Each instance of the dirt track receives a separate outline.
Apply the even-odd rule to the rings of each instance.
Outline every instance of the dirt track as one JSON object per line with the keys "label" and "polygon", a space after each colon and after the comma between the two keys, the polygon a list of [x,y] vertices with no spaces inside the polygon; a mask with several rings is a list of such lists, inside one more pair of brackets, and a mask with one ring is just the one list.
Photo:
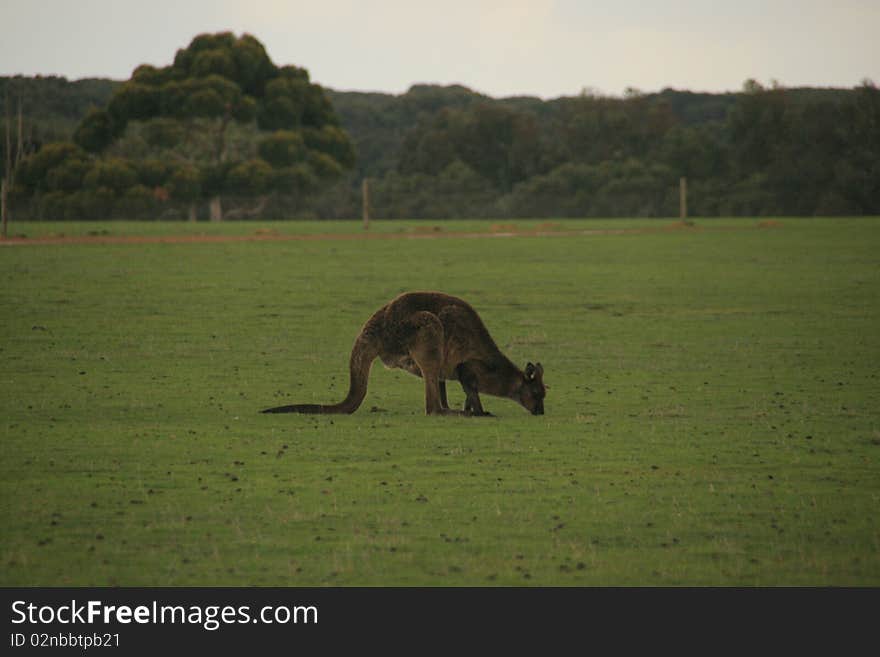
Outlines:
{"label": "dirt track", "polygon": [[677,222],[660,226],[647,228],[579,230],[493,230],[489,232],[446,232],[436,229],[414,232],[385,233],[307,234],[281,234],[273,232],[258,232],[248,235],[187,235],[141,236],[85,235],[78,236],[52,235],[41,237],[10,237],[0,241],[0,246],[55,245],[78,244],[128,244],[262,242],[346,240],[406,240],[460,238],[478,239],[524,237],[558,237],[657,233],[675,231],[698,231],[704,228]]}

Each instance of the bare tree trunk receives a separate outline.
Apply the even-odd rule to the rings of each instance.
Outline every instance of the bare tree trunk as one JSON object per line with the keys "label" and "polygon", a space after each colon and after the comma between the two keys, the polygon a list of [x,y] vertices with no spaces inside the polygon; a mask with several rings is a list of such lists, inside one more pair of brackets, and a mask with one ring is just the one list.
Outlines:
{"label": "bare tree trunk", "polygon": [[17,147],[14,166],[17,170],[18,165],[24,156],[23,127],[23,121],[22,100],[20,95],[18,101],[18,117],[17,130]]}
{"label": "bare tree trunk", "polygon": [[7,185],[5,177],[0,183],[0,216],[2,216],[2,228],[0,228],[0,239],[6,239],[7,235],[7,224],[8,220],[7,207]]}
{"label": "bare tree trunk", "polygon": [[9,217],[9,211],[7,203],[7,190],[11,183],[13,169],[11,147],[11,118],[9,110],[9,96],[8,89],[5,98],[5,132],[6,158],[2,181],[0,185],[0,216],[0,224],[2,224],[2,237],[5,239],[7,232],[7,228]]}
{"label": "bare tree trunk", "polygon": [[215,196],[209,200],[210,221],[215,221],[217,222],[222,221],[223,217],[222,210],[221,200],[219,196]]}
{"label": "bare tree trunk", "polygon": [[188,220],[192,222],[197,221],[197,207],[195,203],[190,203],[188,210]]}
{"label": "bare tree trunk", "polygon": [[227,107],[227,112],[221,120],[217,130],[215,149],[216,147],[215,156],[217,162],[225,162],[227,157],[226,140],[225,138],[227,129],[231,119],[230,109]]}
{"label": "bare tree trunk", "polygon": [[5,156],[4,169],[2,173],[0,187],[0,238],[7,238],[8,224],[11,217],[9,194],[15,183],[17,169],[25,154],[24,129],[22,98],[20,92],[17,101],[17,137],[15,154],[13,158],[12,131],[12,116],[10,110],[11,105],[8,87],[4,98],[5,114],[4,118],[5,136]]}
{"label": "bare tree trunk", "polygon": [[266,207],[270,198],[270,195],[263,195],[257,199],[256,204],[250,208],[246,208],[240,207],[229,210],[224,214],[224,218],[229,220],[245,218],[255,218],[262,214]]}
{"label": "bare tree trunk", "polygon": [[[226,141],[226,133],[231,117],[231,108],[227,107],[226,113],[219,123],[216,139],[216,161],[221,163],[226,161],[227,156]],[[211,198],[209,202],[210,221],[215,222],[223,221],[223,214],[220,196],[218,195]]]}
{"label": "bare tree trunk", "polygon": [[12,158],[11,124],[11,117],[9,109],[10,105],[9,100],[9,94],[7,89],[5,96],[5,119],[4,123],[5,129],[5,167],[3,177],[8,179],[11,175],[13,163]]}

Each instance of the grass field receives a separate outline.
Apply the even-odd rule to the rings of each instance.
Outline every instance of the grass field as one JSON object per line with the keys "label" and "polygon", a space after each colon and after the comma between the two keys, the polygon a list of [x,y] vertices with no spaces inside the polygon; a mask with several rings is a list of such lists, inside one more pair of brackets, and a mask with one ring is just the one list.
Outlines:
{"label": "grass field", "polygon": [[[693,229],[605,235],[473,239],[0,246],[0,429],[3,454],[0,487],[0,585],[431,585],[880,585],[880,219],[783,219],[762,230],[756,220],[700,221]],[[473,303],[501,348],[516,362],[542,361],[549,386],[545,416],[533,417],[511,401],[483,398],[495,418],[425,418],[422,381],[375,365],[366,402],[352,416],[261,415],[259,409],[284,403],[339,401],[347,389],[347,359],[354,338],[369,313],[403,290],[438,288]],[[255,224],[16,224],[10,233],[81,235],[103,230],[132,235],[194,231],[251,234]],[[358,232],[358,223],[272,223],[278,232]],[[657,222],[559,222],[560,228],[644,228]],[[428,223],[376,222],[373,231],[417,231]],[[454,222],[441,229],[481,232],[485,223]],[[450,402],[458,406],[464,395],[450,385]]]}

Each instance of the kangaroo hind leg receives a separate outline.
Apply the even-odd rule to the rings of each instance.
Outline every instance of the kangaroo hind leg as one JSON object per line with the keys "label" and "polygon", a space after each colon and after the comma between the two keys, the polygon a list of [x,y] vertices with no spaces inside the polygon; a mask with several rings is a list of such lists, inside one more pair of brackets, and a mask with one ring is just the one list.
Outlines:
{"label": "kangaroo hind leg", "polygon": [[432,313],[425,311],[420,311],[412,315],[408,322],[413,330],[409,344],[409,353],[421,371],[425,386],[425,409],[427,415],[442,414],[460,414],[460,412],[452,411],[443,403],[445,395],[441,393],[441,383],[440,379],[444,355],[444,331],[440,320]]}

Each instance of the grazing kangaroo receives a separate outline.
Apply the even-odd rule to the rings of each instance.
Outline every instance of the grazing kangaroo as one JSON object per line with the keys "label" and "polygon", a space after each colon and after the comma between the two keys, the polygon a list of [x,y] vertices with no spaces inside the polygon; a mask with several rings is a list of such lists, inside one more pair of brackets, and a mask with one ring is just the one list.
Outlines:
{"label": "grazing kangaroo", "polygon": [[[482,416],[492,415],[483,410],[479,394],[484,393],[517,401],[534,415],[543,415],[545,390],[541,363],[528,363],[524,371],[516,367],[498,348],[476,312],[468,303],[456,297],[437,292],[409,292],[400,295],[374,313],[364,325],[355,341],[350,358],[350,386],[346,398],[335,405],[297,404],[267,409],[261,412],[272,413],[350,414],[359,407],[366,395],[368,379],[373,361],[378,356],[386,367],[403,369],[425,380],[425,406],[427,414]],[[463,411],[449,410],[445,384],[446,380],[458,380],[467,396]]]}

